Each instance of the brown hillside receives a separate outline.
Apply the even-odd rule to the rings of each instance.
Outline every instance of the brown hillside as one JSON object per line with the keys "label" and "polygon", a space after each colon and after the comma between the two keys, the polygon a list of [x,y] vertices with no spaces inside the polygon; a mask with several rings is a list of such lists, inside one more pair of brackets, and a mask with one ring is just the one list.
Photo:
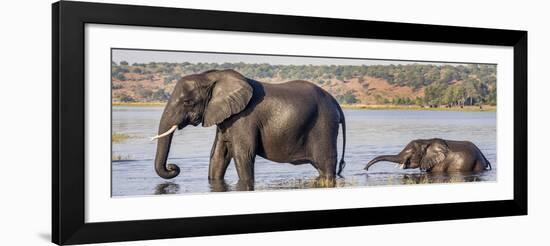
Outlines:
{"label": "brown hillside", "polygon": [[[412,99],[424,96],[424,88],[416,90],[410,87],[398,86],[392,85],[383,79],[366,76],[364,77],[357,77],[343,81],[335,79],[326,79],[322,84],[317,81],[312,81],[330,93],[334,96],[343,95],[348,92],[352,92],[355,96],[360,104],[382,104],[384,99],[390,100],[396,97],[408,97]],[[141,102],[154,101],[151,97],[147,97],[148,93],[154,92],[162,88],[167,93],[171,93],[176,81],[174,80],[166,84],[164,81],[165,77],[159,73],[146,75],[134,73],[124,73],[125,80],[120,80],[114,77],[112,79],[112,93],[114,101],[119,101],[124,96],[129,96],[135,101]],[[279,83],[287,81],[279,78],[263,78],[259,81],[270,83]]]}
{"label": "brown hillside", "polygon": [[424,96],[424,90],[423,88],[416,90],[410,87],[398,86],[392,85],[383,79],[366,76],[361,78],[355,78],[345,81],[333,80],[321,86],[335,96],[344,94],[347,91],[352,91],[361,104],[380,104],[384,98],[389,99],[397,97],[408,97],[412,99]]}

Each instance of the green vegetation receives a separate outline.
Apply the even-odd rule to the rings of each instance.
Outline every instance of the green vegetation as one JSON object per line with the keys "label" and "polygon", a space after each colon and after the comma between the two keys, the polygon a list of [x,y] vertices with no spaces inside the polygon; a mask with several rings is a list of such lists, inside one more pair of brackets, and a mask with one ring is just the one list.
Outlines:
{"label": "green vegetation", "polygon": [[123,94],[119,96],[119,100],[122,102],[134,102],[135,100],[134,98],[128,95],[124,94]]}
{"label": "green vegetation", "polygon": [[336,96],[336,100],[341,104],[354,104],[358,102],[357,98],[356,97],[353,93],[355,91],[347,91],[342,95],[338,95]]}
{"label": "green vegetation", "polygon": [[390,176],[385,182],[381,182],[373,185],[407,185],[428,184],[432,184],[436,183],[441,184],[451,184],[455,183],[476,182],[481,182],[484,181],[475,176],[471,177],[463,176],[448,176],[426,175],[405,175],[402,177]]}
{"label": "green vegetation", "polygon": [[146,107],[164,107],[166,104],[166,102],[155,101],[147,102],[126,102],[114,101],[116,102],[112,102],[112,106],[127,106]]}
{"label": "green vegetation", "polygon": [[474,182],[483,181],[481,180],[480,180],[476,177],[469,178],[453,176],[449,177],[431,177],[427,175],[422,176],[418,177],[413,177],[405,176],[398,184],[412,185],[421,184],[443,183],[455,183]]}
{"label": "green vegetation", "polygon": [[446,108],[448,107],[433,107],[414,105],[407,105],[385,104],[368,104],[370,105],[362,104],[341,104],[341,107],[345,109],[357,109],[380,110],[420,110],[443,111],[454,111],[477,112],[496,112],[496,106],[486,105],[482,107],[476,106],[469,106]]}
{"label": "green vegetation", "polygon": [[130,160],[132,159],[130,155],[125,155],[112,153],[112,155],[111,160],[114,161]]}
{"label": "green vegetation", "polygon": [[261,185],[256,187],[259,189],[277,189],[283,187],[304,189],[315,188],[324,188],[345,187],[358,186],[358,180],[354,177],[343,179],[335,179],[315,177],[306,177],[304,178],[295,178],[280,180],[273,183],[263,184],[259,184]]}
{"label": "green vegetation", "polygon": [[[380,110],[420,110],[443,111],[454,111],[477,112],[496,112],[496,106],[486,105],[482,107],[476,106],[469,106],[448,108],[444,107],[431,108],[427,106],[411,105],[384,104],[347,104],[341,103],[341,107],[345,109],[357,109]],[[164,107],[167,102],[155,101],[150,102],[113,102],[111,106],[116,106],[155,107]]]}
{"label": "green vegetation", "polygon": [[[154,62],[146,63],[134,63],[130,66],[127,61],[122,61],[118,64],[112,61],[111,75],[113,79],[113,99],[117,102],[163,102],[167,100],[172,87],[180,78],[186,75],[198,73],[213,69],[233,69],[250,78],[269,81],[284,81],[297,79],[311,81],[326,89],[331,88],[330,92],[341,104],[366,104],[366,97],[371,96],[369,103],[403,105],[413,105],[433,107],[462,107],[472,105],[496,105],[496,65],[471,64],[465,65],[432,65],[420,64],[398,65],[346,65],[342,66],[328,65],[281,65],[237,63],[158,63]],[[382,79],[387,82],[390,86],[397,87],[411,88],[414,94],[409,96],[397,93],[389,93],[369,94],[378,89],[370,84],[368,78]],[[346,85],[350,81],[356,79],[360,85],[352,88]],[[144,86],[138,83],[146,80],[152,86]]]}
{"label": "green vegetation", "polygon": [[131,137],[127,134],[121,133],[112,133],[112,142],[114,143],[118,143],[122,142],[126,140]]}

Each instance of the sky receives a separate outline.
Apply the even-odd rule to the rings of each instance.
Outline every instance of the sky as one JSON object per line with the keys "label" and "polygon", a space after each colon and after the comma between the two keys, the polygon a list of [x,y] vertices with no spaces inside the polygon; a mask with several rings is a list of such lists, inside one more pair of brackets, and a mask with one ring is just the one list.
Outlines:
{"label": "sky", "polygon": [[365,65],[388,65],[392,64],[396,65],[401,64],[429,64],[440,65],[444,64],[453,65],[460,65],[455,63],[428,62],[410,61],[384,60],[368,59],[346,58],[330,58],[290,56],[270,55],[242,54],[220,53],[193,52],[183,51],[168,51],[146,50],[112,49],[112,60],[118,63],[121,61],[126,61],[130,64],[137,63],[162,62],[175,63],[184,63],[182,62],[197,63],[201,62],[204,63],[235,63],[242,62],[251,64],[258,63],[267,63],[273,65]]}

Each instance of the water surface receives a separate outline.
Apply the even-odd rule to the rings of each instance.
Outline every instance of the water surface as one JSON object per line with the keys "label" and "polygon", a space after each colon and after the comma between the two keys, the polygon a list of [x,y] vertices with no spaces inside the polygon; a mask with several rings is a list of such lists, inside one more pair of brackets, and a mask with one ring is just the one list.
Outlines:
{"label": "water surface", "polygon": [[[419,110],[350,110],[344,110],[347,126],[346,166],[342,177],[336,180],[336,187],[392,185],[492,181],[496,181],[496,112],[423,111]],[[234,165],[230,164],[223,182],[209,183],[207,179],[209,156],[215,133],[215,127],[206,128],[189,126],[175,133],[169,157],[169,163],[176,163],[181,169],[180,175],[170,180],[164,180],[155,173],[153,166],[157,142],[151,142],[150,137],[156,135],[163,107],[136,107],[114,106],[112,114],[112,132],[130,135],[129,139],[112,145],[113,156],[120,157],[125,160],[112,161],[112,196],[188,193],[199,193],[217,191],[251,190],[250,184],[239,183]],[[393,163],[381,162],[371,167],[368,172],[363,169],[366,163],[376,156],[384,154],[396,154],[412,139],[435,137],[454,140],[469,140],[476,144],[492,164],[493,170],[476,174],[431,175],[421,172],[417,169],[402,170],[394,167]],[[326,184],[316,179],[318,173],[310,164],[296,165],[272,162],[256,156],[254,190],[296,189],[325,187]],[[340,132],[338,143],[338,155],[340,159],[342,136]]]}

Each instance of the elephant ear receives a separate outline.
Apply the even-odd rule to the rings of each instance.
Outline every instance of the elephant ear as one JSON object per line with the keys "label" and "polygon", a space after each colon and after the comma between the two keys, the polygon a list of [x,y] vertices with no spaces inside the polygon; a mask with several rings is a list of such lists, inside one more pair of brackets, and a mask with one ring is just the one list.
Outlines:
{"label": "elephant ear", "polygon": [[435,139],[429,143],[425,149],[425,153],[423,157],[420,162],[420,168],[425,171],[429,170],[439,163],[445,159],[449,151],[447,143],[441,139]]}
{"label": "elephant ear", "polygon": [[209,80],[214,82],[213,83],[210,94],[211,96],[209,101],[206,105],[202,124],[205,128],[222,122],[229,117],[242,111],[248,104],[253,94],[253,90],[245,77],[238,73],[232,70],[225,70],[223,71],[217,71],[209,72],[206,75]]}

